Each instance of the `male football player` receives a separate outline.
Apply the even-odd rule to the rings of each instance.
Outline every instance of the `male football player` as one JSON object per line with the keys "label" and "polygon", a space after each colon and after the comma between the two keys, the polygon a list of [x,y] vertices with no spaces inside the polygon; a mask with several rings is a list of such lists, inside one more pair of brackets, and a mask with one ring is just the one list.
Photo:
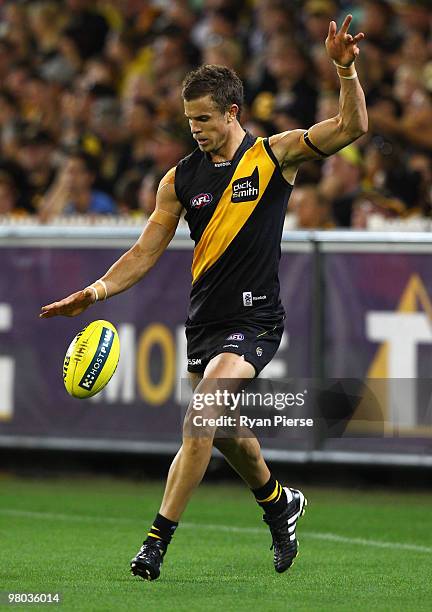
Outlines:
{"label": "male football player", "polygon": [[[157,261],[173,237],[183,208],[195,244],[192,268],[193,280],[186,328],[189,371],[197,393],[215,392],[218,381],[253,379],[273,357],[281,340],[284,314],[279,295],[278,269],[281,237],[287,204],[299,166],[303,161],[323,158],[338,151],[364,134],[368,123],[364,96],[354,65],[363,33],[352,36],[347,32],[352,18],[348,14],[338,32],[335,21],[330,22],[326,45],[327,51],[341,79],[339,114],[305,130],[299,129],[274,135],[267,139],[255,138],[244,131],[239,121],[243,97],[242,83],[236,74],[226,67],[211,65],[202,66],[186,76],[182,91],[185,113],[198,147],[162,178],[157,192],[155,209],[136,244],[117,261],[100,280],[66,298],[42,308],[41,318],[58,315],[75,316],[99,299],[105,299],[124,291],[139,281]],[[156,579],[171,539],[189,499],[205,474],[214,444],[251,489],[263,513],[272,534],[275,570],[282,573],[291,566],[297,553],[296,525],[307,504],[303,493],[297,489],[281,486],[271,474],[263,458],[256,437],[215,437],[216,428],[208,428],[205,435],[195,435],[191,428],[192,400],[185,418],[182,445],[171,465],[161,506],[141,548],[131,563],[132,573],[150,580]],[[215,415],[210,408],[205,414]]]}

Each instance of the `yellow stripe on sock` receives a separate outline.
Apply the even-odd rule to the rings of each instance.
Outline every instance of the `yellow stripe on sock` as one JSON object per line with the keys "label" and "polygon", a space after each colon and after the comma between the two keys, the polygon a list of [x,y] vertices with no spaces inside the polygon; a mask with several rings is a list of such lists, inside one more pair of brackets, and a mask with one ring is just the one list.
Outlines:
{"label": "yellow stripe on sock", "polygon": [[153,524],[151,529],[158,531],[160,531],[160,529],[155,527]]}
{"label": "yellow stripe on sock", "polygon": [[157,539],[161,540],[163,539],[159,536],[150,532],[149,531],[147,535],[150,537],[153,537]]}
{"label": "yellow stripe on sock", "polygon": [[279,493],[277,497],[277,498],[274,503],[278,502],[281,496],[282,492],[283,489],[282,489],[281,485],[279,485],[280,487]]}
{"label": "yellow stripe on sock", "polygon": [[279,488],[280,486],[278,482],[276,482],[276,485],[274,490],[271,495],[266,498],[261,500],[257,498],[257,502],[260,503],[264,503],[272,501],[279,495],[278,500],[280,496]]}

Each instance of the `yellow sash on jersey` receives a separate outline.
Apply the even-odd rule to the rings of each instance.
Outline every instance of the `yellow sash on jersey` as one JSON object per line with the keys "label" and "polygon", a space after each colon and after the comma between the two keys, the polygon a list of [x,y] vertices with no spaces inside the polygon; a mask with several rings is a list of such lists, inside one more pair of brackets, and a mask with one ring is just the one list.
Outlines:
{"label": "yellow sash on jersey", "polygon": [[[259,138],[251,148],[247,150],[240,161],[230,182],[221,197],[213,215],[194,250],[192,266],[193,284],[213,265],[226,250],[248,219],[260,201],[269,183],[275,168],[275,164],[265,149],[263,139]],[[238,179],[252,175],[257,166],[259,171],[259,192],[257,197],[254,201],[231,203],[232,185]]]}

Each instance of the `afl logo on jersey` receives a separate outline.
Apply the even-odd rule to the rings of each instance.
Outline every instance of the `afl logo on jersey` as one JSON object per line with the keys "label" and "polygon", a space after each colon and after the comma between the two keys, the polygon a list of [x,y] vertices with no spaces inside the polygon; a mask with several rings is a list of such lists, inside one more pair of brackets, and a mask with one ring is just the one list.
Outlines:
{"label": "afl logo on jersey", "polygon": [[190,203],[191,207],[194,208],[199,209],[207,205],[212,202],[213,198],[212,194],[206,193],[201,193],[191,198]]}

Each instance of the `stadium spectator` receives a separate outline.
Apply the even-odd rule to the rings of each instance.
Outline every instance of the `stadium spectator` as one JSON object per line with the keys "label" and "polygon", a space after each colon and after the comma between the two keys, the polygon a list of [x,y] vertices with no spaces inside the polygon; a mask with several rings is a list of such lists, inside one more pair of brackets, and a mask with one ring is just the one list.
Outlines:
{"label": "stadium spectator", "polygon": [[32,70],[30,62],[25,60],[16,60],[16,54],[14,59],[9,66],[9,68],[4,80],[4,84],[7,91],[12,95],[16,97],[19,107],[25,100],[27,89],[27,84],[31,74]]}
{"label": "stadium spectator", "polygon": [[33,211],[37,210],[41,199],[52,182],[54,174],[54,142],[50,133],[36,125],[28,124],[24,128],[18,138],[18,145],[16,159],[26,176],[27,184],[27,188],[28,208]]}
{"label": "stadium spectator", "polygon": [[405,208],[402,202],[396,199],[386,198],[377,192],[369,192],[371,193],[361,195],[354,199],[352,207],[352,229],[370,229],[370,225],[378,220],[383,220],[396,219],[405,215]]}
{"label": "stadium spectator", "polygon": [[153,171],[145,176],[140,185],[138,194],[139,208],[146,216],[150,216],[155,208],[157,188],[162,177],[161,174]]}
{"label": "stadium spectator", "polygon": [[432,160],[430,156],[424,153],[413,153],[408,160],[408,169],[413,172],[416,172],[419,179],[418,188],[418,199],[416,205],[414,206],[414,210],[418,211],[425,216],[431,216],[432,206]]}
{"label": "stadium spectator", "polygon": [[75,44],[81,59],[87,59],[102,52],[109,29],[107,21],[103,15],[95,11],[91,10],[92,3],[87,0],[67,0],[66,4],[69,11],[69,18],[66,27],[66,31],[69,37]]}
{"label": "stadium spectator", "polygon": [[316,185],[306,183],[294,188],[292,193],[289,205],[290,211],[294,213],[295,219],[295,229],[333,229],[335,226],[332,216],[330,202],[321,195]]}
{"label": "stadium spectator", "polygon": [[185,42],[181,33],[167,31],[156,38],[153,47],[152,77],[157,86],[159,93],[162,97],[170,88],[174,87],[180,83],[184,75],[190,68],[185,46]]}
{"label": "stadium spectator", "polygon": [[9,74],[11,66],[16,59],[16,52],[14,44],[6,38],[0,38],[0,77],[2,84],[4,84]]}
{"label": "stadium spectator", "polygon": [[0,128],[2,147],[5,147],[7,138],[11,131],[13,131],[15,126],[20,119],[19,110],[17,107],[17,101],[15,97],[5,89],[0,89]]}
{"label": "stadium spectator", "polygon": [[413,66],[401,65],[397,70],[395,76],[394,97],[400,104],[402,109],[400,117],[394,112],[389,112],[377,103],[370,110],[370,116],[373,131],[396,139],[410,146],[425,150],[432,151],[432,93],[426,90],[422,82],[422,78],[418,71]]}
{"label": "stadium spectator", "polygon": [[400,200],[405,208],[410,209],[420,206],[419,199],[421,192],[421,174],[416,170],[411,168],[405,163],[406,159],[405,153],[401,147],[381,137],[376,136],[370,141],[365,150],[365,185],[387,197]]}
{"label": "stadium spectator", "polygon": [[129,80],[138,75],[144,74],[148,77],[150,76],[152,55],[149,45],[141,45],[141,39],[136,31],[132,29],[127,29],[122,31],[113,31],[109,34],[105,48],[105,56],[113,65],[119,78],[119,86],[120,92],[126,87]]}
{"label": "stadium spectator", "polygon": [[171,24],[177,26],[187,37],[197,21],[197,16],[191,4],[188,0],[171,0],[166,6],[163,17],[167,24]]}
{"label": "stadium spectator", "polygon": [[117,213],[115,203],[109,195],[93,188],[97,173],[95,161],[87,154],[81,151],[76,151],[67,156],[58,171],[55,179],[51,187],[44,197],[39,207],[39,216],[42,221],[49,221],[61,214],[113,214]]}
{"label": "stadium spectator", "polygon": [[142,180],[143,180],[141,174],[134,170],[125,173],[117,182],[115,188],[115,196],[119,214],[124,215],[136,215],[139,211],[139,205],[138,194]]}
{"label": "stadium spectator", "polygon": [[25,210],[19,207],[18,192],[15,182],[12,176],[0,169],[0,216],[6,215],[21,216],[26,214]]}
{"label": "stadium spectator", "polygon": [[237,40],[231,38],[215,37],[206,43],[203,50],[203,64],[217,64],[226,66],[235,70],[238,74],[242,74],[244,66],[242,48],[240,44]]}
{"label": "stadium spectator", "polygon": [[309,0],[304,4],[303,15],[303,20],[306,33],[306,37],[307,43],[314,47],[318,47],[322,50],[322,42],[327,36],[329,22],[337,12],[337,5],[331,0]]}
{"label": "stadium spectator", "polygon": [[231,2],[223,0],[214,2],[206,2],[200,17],[192,29],[190,38],[193,43],[198,49],[203,49],[212,38],[222,37],[223,38],[235,38],[236,33],[241,2]]}
{"label": "stadium spectator", "polygon": [[323,167],[323,177],[319,184],[319,188],[320,192],[325,199],[331,203],[332,213],[337,225],[343,227],[349,227],[351,224],[351,217],[352,203],[362,189],[361,182],[363,171],[363,162],[362,157],[357,145],[354,144],[347,147],[325,161]]}
{"label": "stadium spectator", "polygon": [[361,31],[367,32],[367,45],[376,47],[383,52],[393,53],[401,43],[401,37],[397,31],[393,7],[387,0],[364,0],[362,3],[362,17],[359,21],[359,27]]}
{"label": "stadium spectator", "polygon": [[161,125],[155,133],[154,142],[152,149],[152,156],[154,163],[154,171],[164,174],[175,165],[177,161],[187,154],[188,148],[183,134],[176,131],[176,127],[170,123],[166,125]]}
{"label": "stadium spectator", "polygon": [[[251,94],[254,99],[253,111],[259,104],[263,96],[268,92],[273,95],[273,109],[284,109],[288,115],[299,123],[294,127],[309,126],[314,123],[316,110],[317,92],[314,86],[310,84],[307,75],[310,68],[308,59],[304,51],[284,36],[278,35],[273,37],[268,46],[266,68],[270,78],[266,89],[265,83],[258,83],[255,94]],[[262,119],[270,119],[261,115]]]}
{"label": "stadium spectator", "polygon": [[431,35],[431,9],[429,0],[399,0],[395,2],[395,8],[399,16],[401,29],[407,32],[418,32],[424,35],[426,37]]}
{"label": "stadium spectator", "polygon": [[249,36],[249,46],[253,55],[259,61],[265,54],[268,42],[276,35],[282,35],[288,37],[293,33],[293,27],[295,20],[291,10],[287,4],[280,0],[264,0],[256,4],[253,20],[256,26],[251,29]]}
{"label": "stadium spectator", "polygon": [[42,128],[53,133],[58,132],[59,128],[58,115],[56,99],[57,89],[56,84],[43,78],[36,73],[29,74],[26,84],[26,89],[22,105],[22,113],[26,121],[36,124]]}
{"label": "stadium spectator", "polygon": [[[103,152],[99,166],[99,176],[100,186],[105,190],[113,192],[116,182],[120,175],[120,162],[124,145],[125,136],[124,129],[121,122],[121,109],[119,101],[114,97],[102,97],[96,100],[92,107],[89,119],[89,136],[94,138],[98,141]],[[84,148],[86,143],[83,142]]]}
{"label": "stadium spectator", "polygon": [[136,170],[144,173],[150,169],[154,162],[152,153],[154,142],[154,134],[156,114],[156,109],[152,101],[145,98],[137,98],[125,102],[123,106],[123,125],[128,137],[125,144],[119,166],[120,173],[129,170]]}
{"label": "stadium spectator", "polygon": [[65,16],[61,6],[56,2],[47,0],[31,3],[28,8],[29,26],[33,36],[38,42],[39,63],[48,60],[57,53],[61,30],[65,24]]}

